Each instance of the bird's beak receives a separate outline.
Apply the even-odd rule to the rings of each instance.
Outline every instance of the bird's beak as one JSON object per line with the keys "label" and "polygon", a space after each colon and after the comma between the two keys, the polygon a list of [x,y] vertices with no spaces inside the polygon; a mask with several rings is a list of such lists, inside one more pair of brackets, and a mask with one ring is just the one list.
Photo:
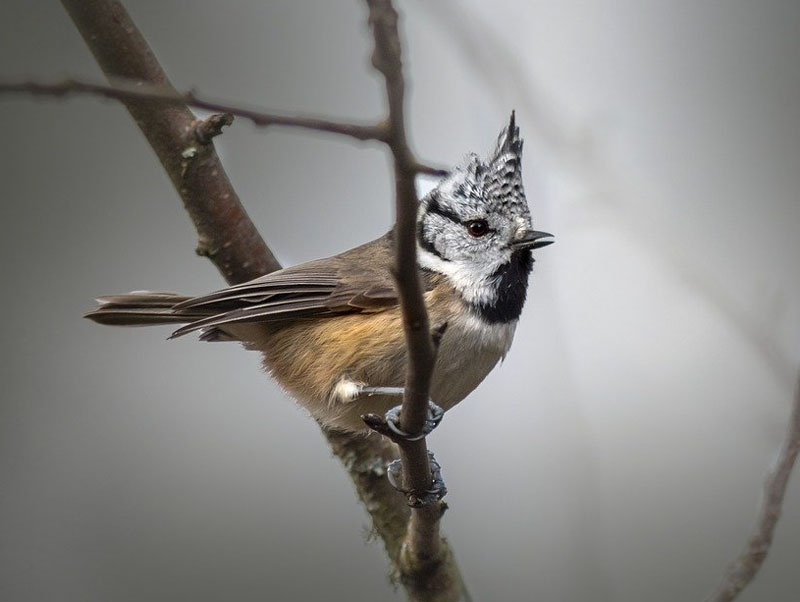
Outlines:
{"label": "bird's beak", "polygon": [[[538,231],[530,231],[511,243],[511,247],[515,249],[529,248],[536,249],[544,247],[553,243],[553,235],[549,233]],[[541,240],[548,237],[551,240]]]}

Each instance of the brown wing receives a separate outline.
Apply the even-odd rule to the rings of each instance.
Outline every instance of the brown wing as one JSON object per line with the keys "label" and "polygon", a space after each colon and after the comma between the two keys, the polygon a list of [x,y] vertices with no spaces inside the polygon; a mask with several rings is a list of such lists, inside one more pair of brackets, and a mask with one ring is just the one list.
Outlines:
{"label": "brown wing", "polygon": [[333,257],[313,261],[281,270],[242,284],[233,286],[207,295],[188,299],[174,306],[173,311],[178,315],[196,315],[200,312],[207,317],[192,322],[174,332],[172,337],[178,337],[197,330],[213,328],[233,323],[271,321],[312,317],[325,317],[357,312],[377,312],[396,306],[398,302],[390,267],[394,259],[390,236],[386,236]]}

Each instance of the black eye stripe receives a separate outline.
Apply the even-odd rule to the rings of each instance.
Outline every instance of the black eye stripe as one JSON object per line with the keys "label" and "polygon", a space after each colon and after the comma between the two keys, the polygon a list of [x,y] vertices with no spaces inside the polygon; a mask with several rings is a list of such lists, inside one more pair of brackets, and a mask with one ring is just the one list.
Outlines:
{"label": "black eye stripe", "polygon": [[424,236],[424,230],[422,222],[419,222],[417,229],[417,240],[421,248],[444,261],[451,261],[443,256],[433,243]]}
{"label": "black eye stripe", "polygon": [[484,218],[477,218],[461,219],[456,213],[440,204],[437,196],[433,196],[428,203],[426,213],[431,214],[438,215],[454,223],[465,226],[469,228],[470,224],[479,221],[487,223],[485,234],[496,233],[497,230],[488,226],[488,221]]}
{"label": "black eye stripe", "polygon": [[462,222],[459,216],[450,210],[442,206],[438,201],[438,197],[433,197],[429,202],[427,209],[428,214],[429,213],[438,215],[455,223],[461,224]]}
{"label": "black eye stripe", "polygon": [[[438,215],[457,224],[465,225],[466,226],[475,221],[487,221],[482,218],[474,219],[472,218],[464,220],[459,217],[456,213],[444,207],[438,202],[438,198],[434,197],[429,202],[426,213]],[[487,228],[487,232],[495,232],[495,230],[491,228]]]}

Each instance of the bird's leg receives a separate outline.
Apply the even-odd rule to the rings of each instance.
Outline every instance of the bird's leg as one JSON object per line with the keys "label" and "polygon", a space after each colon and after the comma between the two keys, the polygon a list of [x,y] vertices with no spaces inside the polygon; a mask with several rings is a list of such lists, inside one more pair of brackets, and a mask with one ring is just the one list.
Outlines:
{"label": "bird's leg", "polygon": [[404,395],[404,387],[386,387],[374,386],[360,385],[358,391],[359,396],[366,396],[368,397],[376,395],[394,396],[401,397]]}
{"label": "bird's leg", "polygon": [[[399,418],[402,407],[401,405],[392,407],[382,418],[374,414],[369,414],[362,417],[371,428],[394,439],[401,439],[407,441],[417,441],[431,433],[440,423],[444,415],[444,410],[429,399],[427,417],[421,433],[413,435],[402,430],[399,425]],[[384,387],[359,385],[359,396],[372,396],[377,395],[402,397],[404,393],[404,387]],[[390,433],[381,432],[377,421],[383,422],[388,428]]]}
{"label": "bird's leg", "polygon": [[[365,423],[372,429],[389,438],[400,446],[422,439],[436,428],[441,421],[445,411],[429,399],[427,417],[421,433],[413,435],[402,430],[399,425],[400,414],[402,409],[401,405],[395,406],[388,410],[384,416],[369,414],[361,416]],[[432,479],[429,487],[423,491],[407,489],[403,486],[403,470],[401,460],[394,460],[387,465],[387,476],[391,485],[406,496],[408,505],[412,507],[419,507],[431,504],[443,498],[448,492],[441,474],[441,466],[436,460],[432,452],[428,450],[428,456]],[[359,396],[367,396],[378,395],[403,397],[405,390],[401,387],[382,387],[359,385]]]}

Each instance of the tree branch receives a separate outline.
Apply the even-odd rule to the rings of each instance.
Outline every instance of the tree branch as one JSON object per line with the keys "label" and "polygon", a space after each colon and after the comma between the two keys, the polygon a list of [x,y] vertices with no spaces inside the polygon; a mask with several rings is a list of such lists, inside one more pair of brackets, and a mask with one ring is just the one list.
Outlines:
{"label": "tree branch", "polygon": [[[225,115],[236,116],[247,120],[259,127],[288,127],[334,134],[351,138],[360,141],[371,141],[388,142],[389,128],[386,123],[366,124],[333,121],[319,118],[283,115],[207,99],[193,91],[179,92],[165,79],[157,84],[149,83],[145,78],[128,78],[107,73],[111,83],[106,84],[70,79],[55,83],[47,83],[32,81],[0,81],[0,94],[26,94],[38,96],[66,97],[72,95],[88,95],[118,100],[128,104],[137,101],[155,101],[162,107],[175,107],[179,109],[189,107],[220,113],[220,117]],[[414,175],[419,174],[442,176],[446,174],[446,170],[413,160],[407,167]]]}
{"label": "tree branch", "polygon": [[216,112],[226,113],[246,119],[258,127],[280,126],[293,127],[344,135],[361,141],[372,140],[384,141],[387,135],[386,128],[382,124],[370,125],[362,125],[350,123],[342,123],[316,118],[286,116],[209,100],[202,98],[195,92],[179,92],[170,85],[155,85],[133,79],[122,79],[118,77],[110,76],[111,84],[100,84],[76,80],[67,80],[53,84],[48,84],[31,81],[23,82],[0,82],[0,93],[18,92],[36,95],[63,96],[82,94],[105,97],[126,102],[134,100],[149,100],[158,101],[161,106],[191,107]]}
{"label": "tree branch", "polygon": [[772,544],[775,528],[781,512],[789,478],[800,449],[800,372],[798,377],[788,429],[774,467],[768,474],[764,484],[762,504],[752,533],[744,550],[729,566],[721,582],[715,591],[706,598],[706,602],[732,602],[752,580],[760,569]]}
{"label": "tree branch", "polygon": [[[4,85],[0,91],[61,95],[73,91],[110,97],[123,102],[152,147],[180,195],[199,235],[198,253],[209,257],[229,284],[245,281],[281,267],[249,218],[222,167],[211,140],[229,120],[224,115],[198,121],[186,105],[242,116],[254,122],[263,117],[262,125],[286,125],[347,135],[372,133],[392,147],[397,177],[398,215],[403,221],[397,232],[402,239],[398,273],[402,283],[413,272],[410,287],[421,304],[421,293],[414,259],[415,247],[409,247],[408,233],[414,234],[410,219],[415,216],[417,199],[413,178],[414,172],[441,175],[443,171],[422,165],[412,157],[406,146],[402,110],[402,76],[399,66],[399,39],[396,28],[396,14],[388,1],[368,2],[376,37],[376,57],[387,42],[397,61],[387,74],[391,122],[375,126],[356,126],[323,121],[273,116],[182,95],[174,89],[148,45],[119,0],[61,0],[107,78],[135,82],[136,88],[115,85],[78,84],[48,86],[29,83]],[[410,510],[386,479],[386,464],[394,455],[393,445],[384,438],[347,435],[323,430],[336,456],[340,459],[350,475],[395,568],[408,577],[402,580],[410,599],[422,602],[452,602],[468,596],[448,545],[438,536],[438,520],[445,507],[440,504],[415,513],[409,522]],[[418,303],[423,321],[416,321],[413,304],[409,314],[408,301],[403,302],[410,345],[419,345],[425,357],[433,358],[424,307]],[[426,401],[430,370],[424,366],[417,373],[422,380],[412,382],[413,398]],[[435,557],[415,565],[401,559],[422,557],[433,533]],[[414,424],[405,422],[414,412],[405,413],[403,427],[414,431]],[[410,351],[414,358],[421,357],[414,346]]]}

